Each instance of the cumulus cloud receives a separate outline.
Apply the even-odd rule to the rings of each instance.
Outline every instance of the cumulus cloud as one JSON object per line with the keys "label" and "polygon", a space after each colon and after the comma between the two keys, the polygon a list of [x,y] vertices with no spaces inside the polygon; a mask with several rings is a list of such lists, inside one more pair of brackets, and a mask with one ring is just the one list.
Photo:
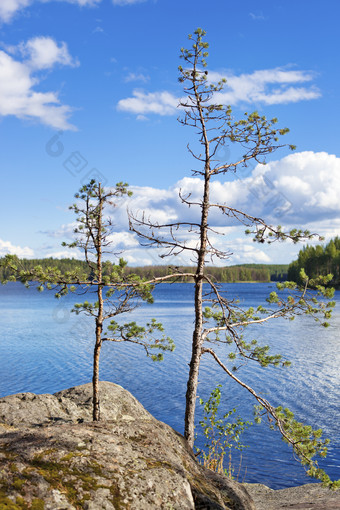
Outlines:
{"label": "cumulus cloud", "polygon": [[[223,91],[215,93],[210,102],[227,105],[254,104],[258,103],[267,105],[293,103],[305,100],[318,99],[321,95],[320,90],[313,86],[307,87],[299,86],[299,84],[312,81],[315,77],[313,73],[297,70],[288,70],[280,68],[265,70],[259,70],[249,74],[244,74],[237,76],[227,72],[209,72],[208,79],[212,82],[217,82],[224,78],[228,79]],[[127,111],[137,114],[146,114],[150,113],[162,115],[171,115],[176,114],[180,98],[166,91],[158,92],[146,92],[139,90],[134,90],[131,97],[120,100],[117,106],[118,110]]]}
{"label": "cumulus cloud", "polygon": [[66,43],[62,42],[59,46],[52,38],[41,36],[33,38],[26,42],[20,43],[17,49],[25,59],[25,64],[29,66],[33,69],[41,70],[42,69],[49,69],[58,64],[65,66],[70,66],[74,67],[79,66],[79,62],[72,57],[69,53]]}
{"label": "cumulus cloud", "polygon": [[131,232],[116,232],[108,236],[108,242],[112,243],[113,251],[116,252],[134,249],[139,246],[138,240],[136,238]]}
{"label": "cumulus cloud", "polygon": [[14,15],[17,11],[26,7],[32,4],[33,0],[2,0],[0,3],[0,20],[4,21],[5,22],[9,22]]}
{"label": "cumulus cloud", "polygon": [[[234,180],[222,182],[216,180],[211,183],[211,198],[213,202],[227,205],[261,218],[274,225],[281,224],[285,228],[301,227],[323,235],[328,239],[338,234],[340,227],[340,158],[323,152],[316,153],[310,151],[292,154],[276,161],[254,167],[247,176],[234,176]],[[178,194],[180,190],[183,197],[190,195],[190,200],[199,204],[202,193],[203,181],[197,177],[185,177],[167,189],[157,189],[149,187],[133,187],[134,194],[128,207],[138,215],[144,211],[146,217],[160,223],[189,222],[200,222],[200,205],[188,207],[180,201]],[[270,248],[270,253],[263,247],[252,243],[250,238],[239,237],[246,227],[234,219],[222,214],[220,209],[212,208],[210,212],[209,224],[215,232],[211,232],[211,239],[215,246],[223,251],[234,252],[229,263],[252,262],[264,263],[272,261],[286,262],[295,257],[299,248],[288,243],[276,245]],[[176,236],[188,246],[196,242],[197,237],[184,228],[176,231]],[[182,259],[172,263],[182,264],[190,262],[190,256],[182,255]],[[138,259],[137,254],[146,255],[140,250],[134,249],[134,259]],[[155,263],[157,259],[159,251],[153,250]],[[126,215],[123,207],[118,214]]]}
{"label": "cumulus cloud", "polygon": [[30,258],[34,256],[34,253],[32,249],[28,247],[14,246],[11,242],[2,240],[0,238],[0,256],[4,256],[8,254],[15,255],[16,255],[20,258]]}
{"label": "cumulus cloud", "polygon": [[[257,166],[253,174],[254,181],[259,178],[266,179],[277,193],[286,197],[289,202],[290,206],[283,218],[290,223],[295,222],[303,224],[317,223],[325,219],[331,221],[339,217],[340,213],[340,203],[338,198],[340,191],[340,158],[325,152],[315,153],[311,151],[294,153],[278,161],[270,162],[264,167]],[[266,213],[265,202],[263,206]]]}
{"label": "cumulus cloud", "polygon": [[[58,93],[54,91],[46,92],[40,92],[35,89],[40,81],[38,72],[42,70],[51,69],[56,65],[78,66],[78,62],[71,57],[65,43],[57,44],[53,39],[45,37],[36,37],[15,47],[8,48],[6,52],[0,50],[0,115],[5,116],[12,115],[22,119],[36,120],[46,125],[59,129],[76,129],[67,121],[73,110],[70,106],[61,104]],[[15,60],[14,55],[19,53],[23,60]]]}
{"label": "cumulus cloud", "polygon": [[[211,182],[211,198],[212,202],[236,208],[275,225],[281,224],[285,229],[296,227],[306,228],[325,236],[326,241],[338,234],[340,229],[340,158],[323,152],[316,153],[310,151],[291,154],[279,160],[270,162],[266,165],[257,165],[245,176],[233,174],[234,179],[227,181],[216,180]],[[108,212],[117,229],[110,239],[113,244],[113,251],[120,254],[132,265],[166,264],[181,265],[192,265],[193,261],[192,252],[182,252],[179,256],[160,259],[159,255],[165,252],[161,249],[148,249],[142,246],[132,232],[128,232],[127,207],[135,216],[147,218],[154,222],[169,224],[177,222],[187,223],[174,231],[175,237],[188,247],[196,247],[198,240],[198,228],[188,228],[187,222],[199,223],[201,210],[200,205],[203,183],[199,177],[185,177],[166,189],[161,189],[148,186],[131,186],[134,195],[130,198],[123,197],[117,206]],[[227,260],[213,260],[218,265],[245,263],[287,263],[295,258],[300,247],[291,243],[275,243],[269,246],[252,243],[251,237],[244,236],[245,225],[222,213],[220,208],[211,208],[209,217],[210,241],[218,249],[232,254]],[[61,226],[58,232],[50,234],[54,237],[72,238],[75,223]],[[179,194],[197,204],[189,207],[181,201]],[[169,239],[168,229],[164,229],[160,234]]]}
{"label": "cumulus cloud", "polygon": [[271,259],[267,253],[257,245],[249,240],[248,240],[243,237],[234,238],[225,244],[230,250],[232,254],[228,262],[232,264],[253,263],[263,264],[270,263]]}
{"label": "cumulus cloud", "polygon": [[[332,225],[334,220],[340,217],[340,158],[325,152],[315,153],[311,151],[293,153],[279,160],[263,165],[258,164],[245,175],[232,174],[232,181],[212,180],[210,188],[212,202],[236,208],[273,223],[279,223],[291,226],[298,224],[318,224],[323,221],[327,221]],[[179,199],[179,192],[185,198],[190,196],[189,200],[199,204],[202,196],[203,182],[199,177],[185,177],[167,189],[138,186],[132,187],[133,195],[126,204],[133,211],[144,211],[146,216],[156,219],[159,223],[189,220],[199,222],[200,214],[200,205],[189,207]],[[235,220],[222,214],[218,208],[210,208],[210,223],[212,227],[236,226]],[[120,210],[125,212],[124,206]]]}

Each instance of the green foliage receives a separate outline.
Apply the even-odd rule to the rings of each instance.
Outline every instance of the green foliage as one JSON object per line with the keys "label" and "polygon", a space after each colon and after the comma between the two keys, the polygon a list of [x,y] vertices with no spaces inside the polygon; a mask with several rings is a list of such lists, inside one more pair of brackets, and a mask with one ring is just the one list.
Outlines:
{"label": "green foliage", "polygon": [[[270,428],[279,430],[284,441],[292,446],[294,453],[306,470],[306,474],[321,481],[324,486],[334,489],[340,488],[340,480],[332,481],[325,471],[319,467],[316,458],[317,456],[324,458],[327,454],[328,439],[322,439],[322,430],[318,429],[314,430],[311,426],[302,424],[296,420],[293,412],[287,408],[280,406],[276,408],[266,408],[267,413],[275,420],[270,419]],[[256,423],[260,423],[264,408],[261,404],[255,407],[255,419]]]}
{"label": "green foliage", "polygon": [[331,318],[333,309],[336,304],[334,300],[326,301],[322,298],[331,299],[334,295],[334,288],[327,287],[332,278],[332,275],[322,276],[309,280],[303,269],[300,271],[300,278],[304,285],[299,285],[293,281],[277,283],[277,289],[284,295],[280,296],[275,292],[272,292],[267,300],[270,304],[275,304],[280,308],[280,312],[284,317],[292,320],[298,315],[306,315],[311,317],[325,327],[329,326],[328,320]]}
{"label": "green foliage", "polygon": [[[204,466],[219,473],[224,474],[230,478],[234,478],[233,474],[235,470],[232,464],[232,449],[241,451],[247,447],[240,442],[240,437],[246,428],[253,424],[244,420],[239,416],[235,416],[236,410],[235,408],[229,411],[219,418],[218,413],[221,397],[221,391],[222,385],[218,385],[211,393],[209,398],[205,403],[201,397],[198,401],[203,408],[203,419],[198,423],[201,425],[206,441],[205,445],[206,450],[200,450],[198,457]],[[226,455],[228,460],[228,468],[223,467]]]}
{"label": "green foliage", "polygon": [[[115,320],[111,320],[107,328],[107,332],[108,338],[104,337],[102,341],[111,341],[116,342],[125,341],[141,345],[144,347],[147,355],[154,361],[163,361],[163,352],[168,351],[173,352],[175,348],[175,344],[171,338],[162,334],[160,337],[159,333],[164,333],[164,329],[162,324],[156,321],[156,319],[151,319],[151,322],[147,323],[145,327],[137,325],[135,321],[123,324],[118,324]],[[156,354],[151,353],[152,348],[161,351],[164,351]]]}
{"label": "green foliage", "polygon": [[59,260],[51,258],[43,259],[20,259],[14,255],[7,255],[0,260],[0,277],[1,283],[5,284],[9,281],[20,281],[28,286],[35,282],[41,282],[40,291],[46,288],[51,289],[53,284],[55,284],[62,278],[67,282],[71,282],[77,279],[81,281],[88,278],[89,274],[88,268],[85,262],[74,259],[63,259]]}
{"label": "green foliage", "polygon": [[268,345],[260,345],[255,338],[248,339],[249,335],[244,334],[250,326],[259,325],[276,318],[282,318],[288,320],[293,320],[300,315],[310,316],[324,327],[328,326],[328,321],[331,317],[335,301],[324,301],[333,297],[334,290],[324,286],[328,281],[330,277],[320,277],[312,282],[317,291],[308,288],[307,281],[303,287],[293,282],[277,282],[277,291],[272,291],[267,299],[269,306],[265,307],[261,305],[256,308],[241,309],[236,302],[228,302],[225,308],[221,306],[221,302],[225,303],[222,296],[211,306],[204,308],[203,317],[210,327],[206,327],[206,338],[211,342],[225,343],[229,348],[234,350],[228,352],[228,359],[234,361],[233,371],[237,370],[237,363],[242,364],[242,360],[248,360],[257,361],[263,368],[270,365],[286,367],[290,366],[290,362],[286,360],[279,354],[270,354]]}

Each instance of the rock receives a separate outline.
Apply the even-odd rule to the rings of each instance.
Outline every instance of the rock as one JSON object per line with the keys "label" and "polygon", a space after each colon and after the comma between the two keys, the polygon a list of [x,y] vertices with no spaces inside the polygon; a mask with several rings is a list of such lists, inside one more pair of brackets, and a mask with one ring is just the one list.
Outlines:
{"label": "rock", "polygon": [[[22,393],[8,396],[0,399],[0,422],[8,425],[17,427],[40,426],[55,422],[75,422],[92,420],[92,384],[87,384],[65,390],[52,395],[48,394],[38,395],[31,393]],[[101,413],[105,420],[132,420],[153,418],[132,395],[121,387],[110,382],[100,382]]]}
{"label": "rock", "polygon": [[92,386],[88,384],[50,395],[18,394],[0,399],[0,508],[17,509],[26,508],[52,510],[59,509],[116,510],[120,509],[141,510],[171,509],[176,510],[196,509],[209,510],[256,510],[251,497],[243,486],[207,470],[197,463],[184,438],[170,427],[154,418],[131,394],[119,386],[106,382],[100,382],[101,421],[93,424],[91,404]]}
{"label": "rock", "polygon": [[254,500],[257,510],[279,510],[283,509],[300,510],[340,510],[340,492],[331,490],[324,488],[318,483],[316,484],[306,484],[301,486],[288,488],[279,490],[273,490],[266,486],[261,484],[244,484]]}

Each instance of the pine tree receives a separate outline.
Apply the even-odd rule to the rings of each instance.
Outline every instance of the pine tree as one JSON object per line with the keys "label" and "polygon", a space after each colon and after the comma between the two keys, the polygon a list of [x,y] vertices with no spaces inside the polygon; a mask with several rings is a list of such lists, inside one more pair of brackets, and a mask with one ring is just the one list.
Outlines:
{"label": "pine tree", "polygon": [[100,418],[99,379],[99,360],[103,341],[122,342],[130,342],[141,345],[153,361],[162,361],[164,351],[173,351],[174,342],[163,334],[163,325],[152,318],[145,326],[139,326],[135,322],[119,323],[115,320],[118,316],[131,312],[141,301],[152,302],[152,285],[144,283],[143,279],[132,273],[125,274],[126,262],[120,257],[118,264],[109,264],[104,261],[104,256],[113,253],[114,248],[110,237],[113,232],[114,226],[110,215],[105,214],[107,209],[115,208],[115,201],[126,195],[131,195],[125,183],[118,183],[114,189],[105,189],[93,179],[88,185],[84,185],[75,196],[76,201],[70,208],[77,215],[77,226],[74,230],[75,240],[71,243],[62,243],[70,248],[79,248],[84,252],[85,268],[83,264],[63,272],[54,265],[45,267],[37,266],[26,270],[15,256],[6,256],[2,263],[10,274],[9,281],[19,280],[28,287],[34,282],[38,282],[38,290],[43,291],[45,287],[56,291],[56,297],[60,298],[70,292],[83,294],[89,291],[96,293],[96,301],[92,302],[86,301],[76,304],[72,310],[73,312],[90,316],[94,319],[95,339],[93,357],[93,420],[97,422]]}
{"label": "pine tree", "polygon": [[[263,412],[267,414],[271,423],[276,425],[285,440],[289,442],[302,463],[308,466],[308,473],[321,479],[326,483],[332,484],[327,475],[319,470],[313,458],[316,454],[325,455],[327,442],[320,439],[320,432],[300,425],[289,410],[274,407],[251,387],[236,377],[237,359],[254,361],[263,367],[290,364],[279,355],[270,355],[268,346],[259,345],[257,340],[247,341],[244,336],[246,328],[278,318],[292,319],[298,315],[306,313],[317,320],[328,319],[332,305],[315,302],[314,296],[308,292],[308,279],[302,274],[303,283],[301,287],[291,281],[278,285],[278,290],[285,291],[281,297],[273,291],[268,299],[269,307],[243,310],[236,301],[223,293],[207,270],[207,262],[216,259],[227,259],[232,253],[220,249],[214,244],[212,234],[218,234],[211,225],[210,215],[214,211],[219,211],[228,221],[233,220],[247,227],[246,233],[259,243],[289,240],[296,242],[302,239],[309,239],[314,236],[306,230],[296,229],[284,232],[280,226],[275,227],[258,218],[223,203],[215,203],[211,197],[211,183],[213,179],[237,171],[251,161],[264,164],[267,156],[283,146],[279,138],[288,132],[288,128],[278,128],[276,118],[270,120],[254,112],[237,121],[233,119],[231,108],[214,102],[214,98],[223,90],[225,79],[216,84],[210,81],[207,69],[208,43],[204,40],[205,32],[199,28],[189,38],[191,45],[190,49],[181,48],[181,56],[184,62],[183,66],[179,66],[179,80],[184,86],[184,95],[179,105],[184,113],[178,122],[194,129],[198,139],[198,148],[187,147],[198,166],[192,174],[201,178],[202,192],[200,198],[193,198],[180,192],[180,201],[190,207],[190,219],[196,209],[198,219],[162,224],[144,215],[130,214],[130,228],[141,238],[143,243],[165,249],[161,257],[175,256],[186,251],[195,264],[192,274],[195,291],[194,301],[195,315],[191,355],[187,385],[184,435],[192,448],[194,443],[195,411],[201,357],[209,354],[226,374],[254,396]],[[218,149],[232,143],[240,157],[235,161],[220,162],[217,157]],[[226,353],[224,362],[214,348],[214,343],[224,344]],[[332,293],[323,287],[328,278],[318,280],[319,292],[327,296]]]}

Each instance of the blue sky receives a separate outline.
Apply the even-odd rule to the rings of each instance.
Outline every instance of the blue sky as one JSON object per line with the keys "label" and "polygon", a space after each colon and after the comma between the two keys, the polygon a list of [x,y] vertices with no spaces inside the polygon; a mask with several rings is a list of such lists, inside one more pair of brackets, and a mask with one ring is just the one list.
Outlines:
{"label": "blue sky", "polygon": [[[288,227],[300,225],[329,238],[339,233],[340,184],[339,133],[339,44],[338,25],[340,3],[333,1],[232,1],[122,0],[0,0],[0,151],[2,192],[1,207],[0,254],[11,253],[29,257],[66,256],[59,243],[71,236],[73,216],[68,207],[80,185],[94,175],[109,185],[124,179],[135,193],[128,206],[132,209],[144,209],[160,218],[184,218],[187,213],[177,199],[178,188],[199,194],[200,182],[190,176],[193,163],[186,149],[187,143],[196,140],[192,131],[179,125],[177,103],[183,92],[177,79],[180,47],[187,45],[187,34],[199,26],[205,29],[210,46],[208,64],[210,78],[227,77],[227,86],[219,101],[232,106],[236,118],[255,109],[268,117],[278,117],[280,126],[291,128],[284,141],[298,146],[294,154],[284,150],[276,152],[264,167],[254,167],[214,184],[213,193],[215,198],[268,220]],[[290,263],[300,248],[292,245],[257,246],[243,236],[243,229],[223,224],[220,218],[213,218],[214,225],[225,235],[215,242],[235,253],[227,263],[254,262]],[[115,241],[130,264],[160,263],[156,254],[142,249],[127,228],[125,207],[116,212],[117,232]],[[220,156],[232,159],[235,148]]]}

